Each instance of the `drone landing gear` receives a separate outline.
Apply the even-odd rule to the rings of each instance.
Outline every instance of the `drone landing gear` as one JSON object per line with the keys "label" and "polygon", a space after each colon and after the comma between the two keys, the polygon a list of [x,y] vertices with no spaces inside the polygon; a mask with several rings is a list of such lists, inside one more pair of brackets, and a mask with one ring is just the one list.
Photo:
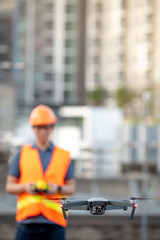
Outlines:
{"label": "drone landing gear", "polygon": [[130,219],[133,219],[134,218],[134,214],[137,206],[139,205],[135,204],[133,205],[135,206],[133,206],[131,214]]}
{"label": "drone landing gear", "polygon": [[67,215],[69,214],[67,214],[68,212],[68,210],[64,208],[66,207],[62,204],[59,206],[62,208],[62,212],[65,220],[66,219],[67,221],[68,217]]}

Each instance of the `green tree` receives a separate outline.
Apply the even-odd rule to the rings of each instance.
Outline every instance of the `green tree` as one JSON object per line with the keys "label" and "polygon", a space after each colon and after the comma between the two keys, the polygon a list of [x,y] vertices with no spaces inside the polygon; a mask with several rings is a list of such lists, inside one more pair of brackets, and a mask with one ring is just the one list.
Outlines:
{"label": "green tree", "polygon": [[87,100],[89,104],[96,105],[102,105],[104,104],[104,100],[109,96],[108,91],[106,91],[100,84],[97,88],[91,91],[88,91],[87,94]]}
{"label": "green tree", "polygon": [[115,93],[115,99],[117,103],[118,106],[122,108],[124,108],[131,104],[132,101],[136,96],[135,92],[131,89],[128,88],[124,86],[122,86],[118,88]]}

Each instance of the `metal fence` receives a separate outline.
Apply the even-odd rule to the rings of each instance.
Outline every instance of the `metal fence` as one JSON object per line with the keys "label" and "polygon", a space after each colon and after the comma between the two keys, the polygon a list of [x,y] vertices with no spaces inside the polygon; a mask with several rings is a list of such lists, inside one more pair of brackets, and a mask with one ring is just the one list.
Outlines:
{"label": "metal fence", "polygon": [[97,147],[96,145],[92,148],[82,148],[79,158],[75,162],[76,169],[76,173],[78,177],[91,178],[116,178],[121,176],[125,172],[129,172],[134,171],[143,173],[144,169],[144,166],[146,166],[149,173],[155,174],[159,174],[160,170],[160,141],[159,143],[160,135],[160,127],[157,125],[152,126],[138,125],[134,126],[126,125],[121,130],[123,134],[120,140],[117,142],[110,144],[109,143],[103,144],[103,147]]}

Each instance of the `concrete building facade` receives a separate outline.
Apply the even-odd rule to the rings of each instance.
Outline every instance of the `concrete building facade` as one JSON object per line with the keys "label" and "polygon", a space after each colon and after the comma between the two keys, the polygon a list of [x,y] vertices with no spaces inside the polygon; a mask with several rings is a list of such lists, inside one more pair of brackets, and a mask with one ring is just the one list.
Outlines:
{"label": "concrete building facade", "polygon": [[137,90],[143,90],[154,85],[159,86],[160,73],[159,64],[160,57],[159,44],[160,31],[159,24],[160,9],[158,0],[136,0],[132,1],[122,0],[112,0],[107,1],[103,0],[87,0],[87,23],[86,39],[87,43],[86,54],[86,86],[89,90],[95,88],[99,83],[110,90],[114,90],[121,84],[125,84]]}
{"label": "concrete building facade", "polygon": [[17,94],[19,104],[23,106],[32,106],[42,102],[54,106],[82,104],[86,103],[85,92],[93,90],[100,85],[105,89],[112,93],[121,85],[125,85],[132,88],[137,92],[141,92],[147,89],[155,89],[156,94],[157,110],[159,107],[159,85],[160,71],[159,67],[160,53],[159,49],[160,31],[159,25],[160,7],[159,0],[136,0],[132,1],[122,0],[47,0],[46,1],[40,0],[16,0],[17,6],[15,16],[15,31],[14,58],[15,62],[24,64],[23,70],[15,70],[15,77],[18,88]]}
{"label": "concrete building facade", "polygon": [[[41,102],[51,105],[57,106],[65,104],[75,104],[84,103],[84,78],[83,74],[84,64],[84,55],[81,49],[84,48],[84,38],[79,37],[83,34],[83,28],[81,25],[85,18],[85,1],[75,0],[45,0],[27,0],[17,1],[17,5],[16,20],[15,24],[16,28],[14,57],[15,61],[24,63],[24,67],[23,71],[15,71],[15,77],[18,85],[21,89],[18,94],[18,100],[23,105],[31,106]],[[83,72],[79,72],[81,68]]]}

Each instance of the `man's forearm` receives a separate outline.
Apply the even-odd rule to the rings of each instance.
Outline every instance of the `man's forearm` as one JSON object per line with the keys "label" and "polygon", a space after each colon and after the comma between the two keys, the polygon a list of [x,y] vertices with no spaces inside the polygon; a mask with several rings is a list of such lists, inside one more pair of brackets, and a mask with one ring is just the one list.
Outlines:
{"label": "man's forearm", "polygon": [[14,183],[10,183],[6,184],[6,192],[8,192],[10,194],[19,194],[25,192],[25,185],[24,184]]}

